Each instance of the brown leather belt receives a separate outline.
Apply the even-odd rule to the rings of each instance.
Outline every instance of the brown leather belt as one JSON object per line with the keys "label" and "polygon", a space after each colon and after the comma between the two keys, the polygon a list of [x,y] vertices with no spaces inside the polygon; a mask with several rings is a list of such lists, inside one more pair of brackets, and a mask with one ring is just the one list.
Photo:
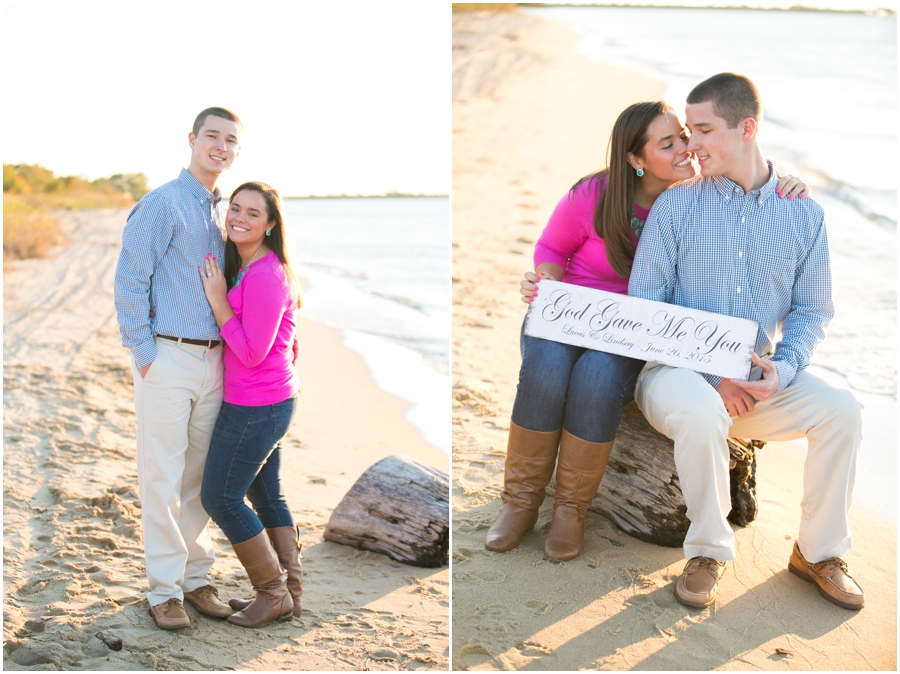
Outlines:
{"label": "brown leather belt", "polygon": [[158,337],[173,341],[180,341],[187,344],[194,345],[204,346],[211,349],[220,345],[221,341],[219,340],[201,340],[173,337],[159,334]]}

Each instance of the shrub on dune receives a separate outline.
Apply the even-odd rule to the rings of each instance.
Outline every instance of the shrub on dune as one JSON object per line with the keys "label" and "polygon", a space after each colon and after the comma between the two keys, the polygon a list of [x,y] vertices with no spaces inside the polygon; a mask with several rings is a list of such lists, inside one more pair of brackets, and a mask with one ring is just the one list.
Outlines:
{"label": "shrub on dune", "polygon": [[21,197],[4,195],[3,204],[3,247],[4,259],[19,259],[43,256],[54,246],[64,243],[65,239],[60,223],[49,209],[33,205]]}

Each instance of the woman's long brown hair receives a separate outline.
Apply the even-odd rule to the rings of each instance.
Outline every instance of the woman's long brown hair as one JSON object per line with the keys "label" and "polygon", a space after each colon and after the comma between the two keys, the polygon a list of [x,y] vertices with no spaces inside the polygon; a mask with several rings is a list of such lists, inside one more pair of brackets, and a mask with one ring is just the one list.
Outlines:
{"label": "woman's long brown hair", "polygon": [[673,111],[671,106],[662,101],[637,103],[626,108],[616,120],[607,149],[607,168],[582,178],[571,188],[570,192],[585,182],[597,180],[594,189],[598,189],[605,175],[607,183],[604,193],[594,212],[594,227],[599,237],[604,241],[607,259],[611,267],[619,276],[626,278],[630,275],[635,249],[632,237],[631,221],[634,196],[635,171],[626,158],[629,152],[643,158],[649,126],[657,116]]}
{"label": "woman's long brown hair", "polygon": [[[281,206],[282,202],[280,195],[276,189],[262,182],[253,181],[244,183],[237,187],[229,198],[232,202],[241,191],[253,191],[262,195],[266,203],[267,223],[275,221],[275,225],[271,231],[271,236],[265,236],[265,245],[275,253],[282,265],[285,275],[286,284],[296,307],[300,307],[302,303],[302,292],[299,282],[291,264],[286,243],[285,225]],[[234,286],[234,282],[241,264],[241,259],[234,242],[228,239],[225,246],[225,273],[228,290]]]}

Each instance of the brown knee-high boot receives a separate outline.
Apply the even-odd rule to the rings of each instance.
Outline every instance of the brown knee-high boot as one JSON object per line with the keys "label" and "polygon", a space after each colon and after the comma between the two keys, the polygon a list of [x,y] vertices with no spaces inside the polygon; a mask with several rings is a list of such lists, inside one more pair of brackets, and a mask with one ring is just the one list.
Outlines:
{"label": "brown knee-high boot", "polygon": [[551,559],[570,560],[581,554],[583,547],[585,514],[599,488],[614,442],[595,443],[582,440],[563,429],[560,444],[557,472],[557,485],[552,523],[544,545],[544,556]]}
{"label": "brown knee-high boot", "polygon": [[[293,617],[299,617],[302,612],[301,600],[302,590],[302,574],[299,535],[299,530],[289,526],[265,529],[267,534],[278,557],[280,563],[287,575],[287,588],[293,600],[294,605],[293,612]],[[251,604],[252,600],[236,599],[230,599],[229,604],[233,609],[242,610]]]}
{"label": "brown knee-high boot", "polygon": [[294,609],[293,600],[287,589],[286,575],[264,531],[246,541],[232,546],[257,593],[255,599],[245,608],[239,612],[227,617],[227,621],[244,627],[259,627],[274,619],[290,617]]}
{"label": "brown knee-high boot", "polygon": [[518,546],[522,536],[533,527],[537,520],[539,508],[545,496],[545,488],[552,475],[559,443],[560,431],[544,432],[527,430],[511,422],[505,466],[504,489],[501,495],[503,501],[498,518],[488,531],[485,538],[485,548],[495,551],[508,551]]}

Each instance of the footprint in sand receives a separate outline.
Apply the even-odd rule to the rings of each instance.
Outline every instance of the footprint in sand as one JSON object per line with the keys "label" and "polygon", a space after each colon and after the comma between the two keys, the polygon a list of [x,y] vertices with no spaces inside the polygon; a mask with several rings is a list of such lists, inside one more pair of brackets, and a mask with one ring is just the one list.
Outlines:
{"label": "footprint in sand", "polygon": [[28,581],[17,590],[14,591],[13,594],[26,596],[39,594],[50,588],[53,584],[68,583],[70,579],[56,576],[51,578],[33,578]]}
{"label": "footprint in sand", "polygon": [[544,615],[552,610],[552,605],[547,602],[535,599],[525,602],[524,606],[532,610],[532,615],[535,617]]}
{"label": "footprint in sand", "polygon": [[457,548],[453,550],[452,556],[454,564],[462,565],[470,561],[470,557],[469,556],[472,552],[472,550],[468,548]]}
{"label": "footprint in sand", "polygon": [[454,660],[459,661],[455,664],[454,669],[486,669],[488,665],[492,665],[492,669],[503,669],[488,648],[479,642],[468,644],[462,647]]}
{"label": "footprint in sand", "polygon": [[552,649],[534,641],[527,640],[517,645],[520,653],[527,656],[532,656],[549,655],[553,653]]}
{"label": "footprint in sand", "polygon": [[25,622],[24,629],[30,632],[35,634],[44,632],[45,628],[45,623],[41,621],[30,620]]}
{"label": "footprint in sand", "polygon": [[463,577],[468,581],[472,581],[488,583],[504,583],[507,579],[507,575],[501,571],[488,569],[472,572],[466,572]]}
{"label": "footprint in sand", "polygon": [[14,663],[21,666],[30,668],[42,665],[50,664],[54,662],[54,658],[41,654],[35,653],[27,643],[19,641],[11,641],[5,644],[4,649],[5,655]]}

